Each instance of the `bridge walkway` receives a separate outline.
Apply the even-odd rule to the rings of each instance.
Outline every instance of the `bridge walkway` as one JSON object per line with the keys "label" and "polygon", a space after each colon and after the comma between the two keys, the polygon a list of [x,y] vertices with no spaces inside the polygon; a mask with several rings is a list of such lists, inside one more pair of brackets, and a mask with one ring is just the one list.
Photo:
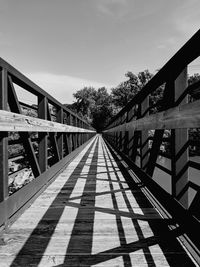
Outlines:
{"label": "bridge walkway", "polygon": [[12,225],[1,240],[0,251],[0,266],[46,266],[119,266],[178,266],[195,266],[177,239],[178,232],[172,219],[163,218],[157,209],[145,195],[145,189],[134,174],[128,171],[122,160],[117,159],[115,152],[109,149],[102,137],[97,135],[65,169],[57,178]]}

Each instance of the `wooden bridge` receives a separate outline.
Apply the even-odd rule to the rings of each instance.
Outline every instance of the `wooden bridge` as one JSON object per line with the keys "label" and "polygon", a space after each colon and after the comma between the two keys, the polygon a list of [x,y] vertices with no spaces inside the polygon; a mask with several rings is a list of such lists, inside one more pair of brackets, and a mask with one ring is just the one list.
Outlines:
{"label": "wooden bridge", "polygon": [[[181,267],[200,266],[200,238],[199,234],[200,204],[200,190],[198,154],[195,159],[188,153],[193,148],[197,152],[200,145],[198,134],[196,139],[190,139],[191,132],[200,129],[200,103],[199,96],[200,82],[187,86],[187,66],[200,55],[200,31],[198,31],[111,121],[101,134],[96,134],[95,130],[88,123],[68,109],[6,62],[0,58],[0,209],[0,266],[126,266],[163,266]],[[162,86],[164,90],[162,99],[149,106],[149,98]],[[32,105],[20,101],[19,90],[35,98],[36,103]],[[158,161],[160,157],[169,159],[170,164],[168,168]],[[191,169],[195,171],[197,180],[191,179]],[[161,145],[168,149],[162,152]]]}

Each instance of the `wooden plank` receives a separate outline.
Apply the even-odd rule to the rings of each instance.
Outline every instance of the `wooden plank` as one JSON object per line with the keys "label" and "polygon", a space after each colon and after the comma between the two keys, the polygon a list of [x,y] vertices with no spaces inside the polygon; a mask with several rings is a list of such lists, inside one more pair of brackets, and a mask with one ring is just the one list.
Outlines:
{"label": "wooden plank", "polygon": [[119,169],[120,159],[116,162],[104,142],[100,138],[88,147],[70,163],[58,177],[18,219],[3,236],[4,245],[0,247],[0,255],[1,265],[36,266],[51,266],[55,265],[72,266],[147,266],[180,266],[184,264],[188,266],[194,266],[191,260],[177,241],[175,233],[169,231],[168,226],[172,221],[163,220],[156,210],[150,203],[143,194],[140,187],[135,184],[132,189],[128,182],[129,174]]}
{"label": "wooden plank", "polygon": [[[147,190],[151,192],[156,206],[163,216],[169,218],[169,216],[179,224],[181,229],[184,229],[182,233],[184,235],[179,234],[179,236],[182,241],[198,263],[197,266],[200,264],[200,248],[199,239],[197,234],[199,227],[199,221],[189,212],[174,198],[162,188],[148,175],[140,168],[133,163],[126,155],[118,150],[114,152],[117,156],[121,162],[125,162],[124,167],[126,168],[127,165],[131,168],[135,176],[138,180],[137,181],[140,185],[141,181],[147,188]],[[141,191],[145,192],[145,188]],[[115,150],[111,147],[112,151]]]}
{"label": "wooden plank", "polygon": [[158,114],[150,115],[147,119],[147,117],[143,118],[133,121],[124,124],[107,130],[104,130],[104,132],[120,131],[132,130],[159,129],[171,129],[194,128],[199,128],[200,126],[200,112],[199,108],[200,104],[200,100],[191,103],[185,104],[181,106],[169,109],[165,111],[157,113]]}
{"label": "wooden plank", "polygon": [[73,126],[61,124],[56,122],[52,122],[40,119],[19,114],[6,111],[0,110],[0,126],[3,132],[4,131],[12,131],[25,132],[23,131],[32,132],[69,132],[71,133],[76,132],[95,133],[95,131],[93,130],[86,129],[80,128]]}
{"label": "wooden plank", "polygon": [[[84,152],[84,148],[93,140],[89,140],[89,141],[85,143],[80,147],[65,157],[59,162],[57,163],[49,169],[44,173],[40,175],[37,179],[32,180],[31,183],[28,184],[12,195],[8,198],[6,200],[1,206],[1,202],[0,204],[0,226],[4,223],[8,224],[8,221],[5,221],[8,219],[12,221],[15,219],[11,218],[14,216],[14,218],[24,211],[24,208],[30,206],[30,202],[31,204],[45,188],[45,185],[51,183],[63,169],[66,165],[73,161],[76,156],[80,153],[82,153],[82,149]],[[5,219],[4,212],[6,208],[7,213],[7,217]],[[34,215],[32,215],[34,214],[30,215],[30,220],[32,219]]]}

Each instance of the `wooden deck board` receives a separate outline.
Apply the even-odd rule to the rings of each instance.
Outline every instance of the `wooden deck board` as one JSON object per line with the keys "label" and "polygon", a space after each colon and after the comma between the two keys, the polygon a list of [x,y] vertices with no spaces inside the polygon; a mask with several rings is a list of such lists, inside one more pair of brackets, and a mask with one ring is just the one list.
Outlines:
{"label": "wooden deck board", "polygon": [[58,177],[17,220],[4,235],[0,250],[0,267],[15,266],[108,266],[159,266],[178,266],[195,266],[177,241],[175,234],[167,226],[173,222],[164,220],[146,198],[139,187],[130,188],[125,176],[121,172],[117,164],[101,138],[98,137],[90,143]]}

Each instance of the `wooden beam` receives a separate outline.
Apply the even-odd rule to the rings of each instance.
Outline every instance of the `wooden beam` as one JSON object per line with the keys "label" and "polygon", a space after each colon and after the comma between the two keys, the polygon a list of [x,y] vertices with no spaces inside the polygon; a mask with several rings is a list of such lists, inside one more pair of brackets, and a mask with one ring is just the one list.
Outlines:
{"label": "wooden beam", "polygon": [[0,123],[1,131],[8,131],[29,132],[64,132],[71,133],[75,132],[94,133],[96,132],[93,130],[85,129],[59,123],[40,119],[19,114],[6,111],[0,110]]}
{"label": "wooden beam", "polygon": [[150,116],[126,123],[123,124],[104,131],[104,132],[121,131],[131,130],[160,129],[171,129],[194,128],[199,128],[200,126],[200,100],[197,100],[197,101],[173,108],[167,110]]}

